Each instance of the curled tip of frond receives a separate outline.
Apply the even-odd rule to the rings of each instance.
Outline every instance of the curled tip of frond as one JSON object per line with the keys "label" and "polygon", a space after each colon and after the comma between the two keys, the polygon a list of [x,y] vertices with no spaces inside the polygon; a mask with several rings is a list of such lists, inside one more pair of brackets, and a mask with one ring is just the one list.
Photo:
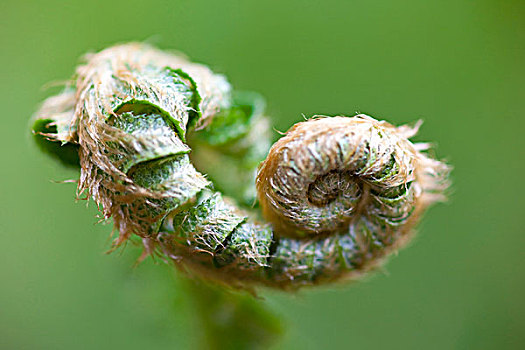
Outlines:
{"label": "curled tip of frond", "polygon": [[[408,138],[414,136],[421,125],[421,119],[413,126],[406,125],[398,127],[363,114],[352,117],[329,117],[317,116],[293,126],[271,149],[267,158],[260,166],[257,181],[258,194],[266,218],[272,222],[280,234],[293,236],[307,232],[312,235],[342,232],[360,216],[370,217],[370,211],[391,217],[392,205],[398,205],[398,216],[408,218],[413,209],[441,199],[447,186],[448,166],[421,152],[428,146],[411,143]],[[396,194],[406,196],[407,200],[399,200],[395,204],[389,199]],[[315,199],[321,195],[322,200]]]}

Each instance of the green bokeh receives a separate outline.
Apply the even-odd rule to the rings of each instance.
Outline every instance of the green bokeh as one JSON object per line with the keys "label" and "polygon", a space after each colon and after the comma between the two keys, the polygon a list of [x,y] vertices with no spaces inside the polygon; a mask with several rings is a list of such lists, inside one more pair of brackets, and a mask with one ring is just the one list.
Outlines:
{"label": "green bokeh", "polygon": [[358,284],[307,291],[293,296],[272,292],[265,293],[266,303],[288,323],[288,331],[277,349],[516,349],[525,348],[525,195],[522,182],[525,171],[525,3],[520,0],[405,0],[244,1],[192,0],[150,1],[40,1],[4,0],[0,6],[1,92],[4,117],[1,141],[0,228],[0,349],[184,349],[194,347],[201,336],[190,302],[186,299],[172,270],[161,262],[147,261],[133,268],[140,251],[133,247],[108,256],[110,225],[95,224],[97,211],[92,202],[86,210],[85,201],[74,202],[75,185],[50,182],[77,178],[77,172],[63,168],[38,152],[28,133],[28,120],[40,102],[58,88],[41,89],[46,83],[69,79],[81,54],[119,42],[142,39],[164,48],[175,48],[227,75],[236,88],[261,92],[268,100],[268,111],[277,130],[285,130],[304,115],[363,112],[397,124],[422,118],[425,122],[417,139],[437,142],[437,154],[454,164],[454,187],[450,202],[433,208],[421,223],[418,237],[379,273]]}

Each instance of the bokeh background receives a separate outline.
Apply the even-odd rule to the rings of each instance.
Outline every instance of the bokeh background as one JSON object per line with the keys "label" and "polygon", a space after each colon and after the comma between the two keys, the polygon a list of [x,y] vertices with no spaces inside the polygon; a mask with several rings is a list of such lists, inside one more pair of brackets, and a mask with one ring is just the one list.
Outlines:
{"label": "bokeh background", "polygon": [[42,100],[59,89],[47,83],[69,79],[81,55],[123,41],[144,40],[163,48],[174,48],[228,76],[235,88],[259,91],[268,99],[268,110],[276,129],[283,131],[306,115],[362,112],[398,124],[424,118],[424,124],[416,140],[437,142],[437,155],[453,164],[453,190],[449,202],[432,208],[421,223],[418,237],[380,272],[354,285],[312,290],[293,295],[263,291],[264,302],[281,317],[288,329],[275,349],[525,349],[525,209],[523,183],[525,171],[525,2],[518,0],[404,0],[326,0],[202,1],[198,0],[46,1],[3,0],[0,6],[2,129],[1,133],[0,232],[0,349],[185,349],[195,347],[202,336],[191,305],[171,267],[149,260],[134,267],[139,250],[132,247],[108,256],[110,225],[96,224],[96,206],[74,201],[75,185],[51,182],[78,178],[75,170],[65,169],[38,152],[29,135],[28,120]]}

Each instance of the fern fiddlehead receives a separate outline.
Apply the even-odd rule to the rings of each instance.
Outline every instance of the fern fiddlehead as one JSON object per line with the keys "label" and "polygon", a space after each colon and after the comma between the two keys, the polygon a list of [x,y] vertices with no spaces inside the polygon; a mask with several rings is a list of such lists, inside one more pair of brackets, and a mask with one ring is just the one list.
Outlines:
{"label": "fern fiddlehead", "polygon": [[[422,212],[432,203],[440,199],[447,186],[448,166],[424,153],[427,145],[411,143],[408,139],[417,132],[417,127],[397,126],[362,115],[347,117],[317,117],[297,124],[270,148],[268,122],[263,114],[264,103],[256,94],[233,92],[226,79],[203,66],[141,44],[127,44],[110,48],[86,58],[86,63],[78,68],[75,81],[59,95],[48,99],[37,113],[33,129],[37,140],[44,150],[57,156],[65,163],[80,165],[81,171],[78,190],[95,200],[107,218],[112,217],[120,234],[116,244],[123,243],[131,234],[140,236],[148,253],[157,252],[181,266],[235,286],[258,284],[289,289],[354,276],[370,269],[409,238]],[[265,221],[241,205],[252,204],[257,196]],[[221,194],[220,189],[233,197],[241,206]],[[193,164],[210,175],[202,175]]]}

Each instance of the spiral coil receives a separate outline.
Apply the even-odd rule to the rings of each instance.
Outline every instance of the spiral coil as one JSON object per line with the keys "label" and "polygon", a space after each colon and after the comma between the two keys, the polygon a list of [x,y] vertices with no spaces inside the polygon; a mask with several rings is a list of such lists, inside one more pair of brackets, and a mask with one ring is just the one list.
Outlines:
{"label": "spiral coil", "polygon": [[[36,115],[33,128],[36,139],[43,150],[59,157],[64,163],[79,164],[81,169],[78,191],[95,200],[107,219],[112,217],[119,234],[117,246],[132,235],[141,237],[147,252],[157,252],[180,266],[231,285],[240,287],[258,284],[282,288],[294,288],[355,276],[376,266],[388,253],[399,247],[409,238],[420,215],[431,203],[443,199],[443,192],[447,187],[448,166],[424,154],[427,144],[412,144],[408,139],[417,132],[418,127],[397,127],[364,115],[352,117],[316,117],[297,124],[270,148],[268,124],[262,99],[256,93],[234,93],[224,77],[176,55],[163,52],[146,45],[134,43],[112,47],[86,57],[86,63],[77,69],[76,79],[59,95],[46,100]],[[245,207],[257,199],[267,224]],[[221,189],[235,199],[222,196]],[[206,170],[208,177],[196,170]]]}

